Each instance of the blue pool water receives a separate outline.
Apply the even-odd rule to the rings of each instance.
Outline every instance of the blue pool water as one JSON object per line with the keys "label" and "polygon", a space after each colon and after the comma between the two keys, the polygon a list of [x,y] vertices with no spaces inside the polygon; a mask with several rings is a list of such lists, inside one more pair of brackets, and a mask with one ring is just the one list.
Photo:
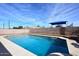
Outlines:
{"label": "blue pool water", "polygon": [[26,49],[35,54],[39,56],[42,56],[50,54],[48,53],[59,52],[68,54],[69,53],[68,50],[66,40],[58,39],[60,38],[50,37],[43,36],[29,35],[20,35],[14,36],[15,35],[7,37],[9,40],[24,48],[25,49]]}

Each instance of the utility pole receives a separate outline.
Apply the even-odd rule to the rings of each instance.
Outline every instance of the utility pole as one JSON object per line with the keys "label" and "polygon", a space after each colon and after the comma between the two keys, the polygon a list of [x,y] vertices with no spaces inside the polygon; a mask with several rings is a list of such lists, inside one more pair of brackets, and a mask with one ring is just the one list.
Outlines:
{"label": "utility pole", "polygon": [[4,28],[4,22],[3,24],[3,30]]}
{"label": "utility pole", "polygon": [[8,20],[8,26],[10,30],[10,20]]}

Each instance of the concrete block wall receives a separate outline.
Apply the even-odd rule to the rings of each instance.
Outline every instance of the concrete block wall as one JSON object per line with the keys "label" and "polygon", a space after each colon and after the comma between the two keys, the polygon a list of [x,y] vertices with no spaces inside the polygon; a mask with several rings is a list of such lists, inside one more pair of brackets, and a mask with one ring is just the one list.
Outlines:
{"label": "concrete block wall", "polygon": [[79,34],[79,27],[66,27],[65,35],[75,35]]}
{"label": "concrete block wall", "polygon": [[39,28],[35,29],[37,28],[33,29],[34,28],[30,29],[30,33],[34,34],[38,34],[51,35],[60,35],[60,28]]}
{"label": "concrete block wall", "polygon": [[68,35],[66,36],[70,35],[74,35],[75,33],[75,35],[79,33],[78,31],[76,33],[76,29],[77,30],[79,30],[79,27],[64,27],[60,28],[59,27],[55,28],[32,28],[30,29],[30,33],[35,34],[39,34],[52,35]]}

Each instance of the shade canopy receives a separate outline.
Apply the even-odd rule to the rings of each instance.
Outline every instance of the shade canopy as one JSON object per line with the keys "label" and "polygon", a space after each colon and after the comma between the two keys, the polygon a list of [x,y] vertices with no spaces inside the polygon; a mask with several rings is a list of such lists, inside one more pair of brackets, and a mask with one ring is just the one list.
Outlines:
{"label": "shade canopy", "polygon": [[59,25],[66,24],[67,21],[60,21],[58,22],[52,22],[49,24],[54,25]]}

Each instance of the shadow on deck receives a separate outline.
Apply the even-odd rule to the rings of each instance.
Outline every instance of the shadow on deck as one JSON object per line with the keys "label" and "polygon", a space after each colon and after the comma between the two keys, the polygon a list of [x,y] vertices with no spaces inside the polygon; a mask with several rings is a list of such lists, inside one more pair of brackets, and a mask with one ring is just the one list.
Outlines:
{"label": "shadow on deck", "polygon": [[12,56],[9,51],[5,48],[1,42],[0,43],[0,56]]}

